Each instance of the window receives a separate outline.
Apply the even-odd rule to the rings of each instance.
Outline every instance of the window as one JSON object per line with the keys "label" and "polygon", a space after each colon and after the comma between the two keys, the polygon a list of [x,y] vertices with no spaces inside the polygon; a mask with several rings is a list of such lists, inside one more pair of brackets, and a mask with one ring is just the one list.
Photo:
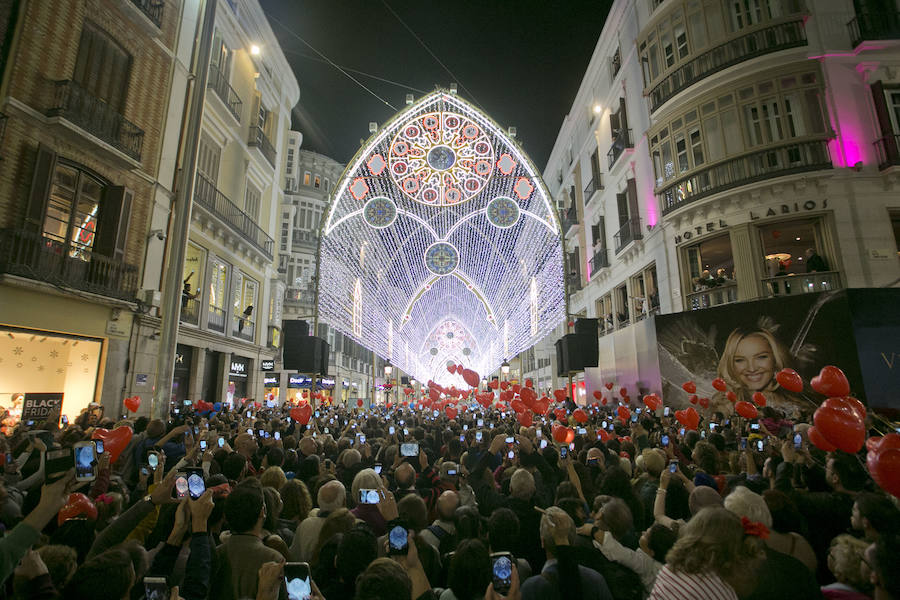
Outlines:
{"label": "window", "polygon": [[629,297],[627,285],[623,283],[615,289],[614,294],[616,317],[616,323],[617,327],[622,327],[628,325],[630,322]]}
{"label": "window", "polygon": [[657,284],[655,263],[631,277],[631,285],[632,303],[635,320],[640,320],[659,309],[659,297]]}
{"label": "window", "polygon": [[234,333],[240,336],[252,338],[254,334],[252,326],[255,321],[258,287],[258,283],[239,271],[235,278],[233,293],[233,307]]}
{"label": "window", "polygon": [[217,181],[221,154],[221,150],[205,132],[201,136],[198,152],[197,169],[200,173],[214,185],[217,185]]}
{"label": "window", "polygon": [[85,21],[80,40],[72,79],[91,95],[103,101],[121,115],[127,91],[131,57],[111,36],[92,23]]}
{"label": "window", "polygon": [[733,31],[736,31],[759,23],[762,17],[761,8],[760,4],[761,0],[731,0],[731,19]]}
{"label": "window", "polygon": [[696,310],[737,301],[737,284],[735,280],[734,262],[730,237],[727,232],[707,239],[682,249],[685,262],[686,276],[682,281],[682,288],[685,295],[685,309]]}
{"label": "window", "polygon": [[248,182],[245,194],[244,212],[255,221],[258,221],[259,215],[261,196],[261,192],[256,187],[249,183]]}
{"label": "window", "polygon": [[321,186],[321,180],[320,178],[317,174],[314,178],[314,188],[319,189]]}
{"label": "window", "polygon": [[227,79],[230,74],[231,61],[232,57],[232,53],[226,45],[220,32],[216,31],[214,35],[210,64],[216,68]]}
{"label": "window", "polygon": [[824,270],[831,270],[829,253],[822,247],[820,229],[821,221],[817,219],[802,219],[761,226],[759,230],[765,271],[768,276],[805,274],[807,270],[805,253],[807,249],[813,249],[815,253],[821,256],[829,268]]}
{"label": "window", "polygon": [[305,186],[309,186],[311,181],[311,173],[309,172],[305,172],[304,174],[303,185]]}
{"label": "window", "polygon": [[615,326],[612,303],[612,293],[607,293],[606,295],[596,301],[597,318],[598,318],[600,331],[605,333],[614,330]]}
{"label": "window", "polygon": [[94,243],[98,214],[105,187],[104,183],[97,178],[73,166],[58,164],[54,172],[43,227],[43,237],[56,241],[64,247],[71,257],[87,260]]}

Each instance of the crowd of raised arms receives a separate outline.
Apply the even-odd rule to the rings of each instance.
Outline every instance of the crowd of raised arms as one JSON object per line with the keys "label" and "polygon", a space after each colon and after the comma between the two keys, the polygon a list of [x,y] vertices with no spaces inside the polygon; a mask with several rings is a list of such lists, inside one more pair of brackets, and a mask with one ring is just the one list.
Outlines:
{"label": "crowd of raised arms", "polygon": [[[623,599],[900,599],[900,515],[896,500],[874,483],[866,467],[866,447],[856,454],[822,451],[807,439],[812,414],[764,407],[754,420],[704,409],[688,430],[663,406],[623,412],[611,406],[577,407],[568,399],[526,428],[514,413],[462,402],[450,412],[404,406],[359,408],[320,406],[300,411],[290,405],[269,407],[250,401],[229,410],[194,412],[189,406],[165,420],[107,418],[95,404],[69,423],[19,423],[0,438],[4,474],[0,503],[2,597],[26,600],[313,599]],[[867,435],[886,431],[867,416]]]}

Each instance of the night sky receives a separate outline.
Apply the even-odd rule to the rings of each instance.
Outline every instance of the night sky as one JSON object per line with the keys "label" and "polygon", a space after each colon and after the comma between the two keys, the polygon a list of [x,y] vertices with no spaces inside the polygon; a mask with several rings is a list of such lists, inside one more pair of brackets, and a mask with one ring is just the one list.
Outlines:
{"label": "night sky", "polygon": [[[517,126],[519,139],[539,170],[543,170],[564,117],[572,104],[612,0],[458,0],[454,2],[422,0],[259,0],[298,79],[302,96],[293,116],[293,127],[304,134],[303,147],[329,156],[346,164],[368,136],[368,122],[384,123],[405,105],[405,94],[412,93],[417,99],[437,86],[447,88],[452,81],[459,83],[459,96],[479,106],[504,127]],[[389,107],[316,55],[315,49],[343,68],[396,109]],[[455,76],[450,75],[393,13],[392,9]],[[379,81],[371,76],[389,80],[400,85]]]}

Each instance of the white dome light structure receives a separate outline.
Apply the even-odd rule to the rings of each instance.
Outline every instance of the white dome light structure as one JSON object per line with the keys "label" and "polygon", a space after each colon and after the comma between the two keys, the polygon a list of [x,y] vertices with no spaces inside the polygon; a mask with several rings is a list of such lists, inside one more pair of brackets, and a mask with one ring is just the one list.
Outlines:
{"label": "white dome light structure", "polygon": [[352,160],[335,187],[320,237],[318,305],[319,317],[421,381],[464,385],[446,370],[447,364],[462,364],[483,374],[494,372],[504,360],[532,346],[565,319],[563,261],[559,221],[544,183],[528,157],[491,119],[453,93],[437,91],[408,106],[370,138]]}

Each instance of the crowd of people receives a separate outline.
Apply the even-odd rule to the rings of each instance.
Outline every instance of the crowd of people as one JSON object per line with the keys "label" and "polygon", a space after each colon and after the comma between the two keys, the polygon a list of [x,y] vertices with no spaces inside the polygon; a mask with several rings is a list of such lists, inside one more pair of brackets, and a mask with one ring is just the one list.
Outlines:
{"label": "crowd of people", "polygon": [[[452,420],[443,412],[407,406],[356,408],[320,405],[303,425],[291,417],[291,408],[252,403],[218,412],[182,410],[165,420],[144,417],[114,420],[89,410],[71,423],[21,423],[0,440],[5,479],[0,489],[0,572],[4,597],[24,600],[295,599],[363,600],[582,599],[664,600],[758,598],[900,599],[900,512],[895,498],[880,491],[866,472],[863,455],[820,451],[806,437],[810,414],[786,415],[767,406],[754,421],[705,410],[696,429],[687,430],[663,407],[620,418],[613,406],[588,406],[575,421],[575,405],[567,399],[562,415],[535,416],[531,427],[522,426],[514,413],[461,403]],[[107,448],[93,448],[94,462],[78,472],[60,469],[58,455],[66,449],[82,450],[100,429],[131,428],[132,436],[107,437]],[[575,439],[554,440],[552,420],[567,420]]]}

